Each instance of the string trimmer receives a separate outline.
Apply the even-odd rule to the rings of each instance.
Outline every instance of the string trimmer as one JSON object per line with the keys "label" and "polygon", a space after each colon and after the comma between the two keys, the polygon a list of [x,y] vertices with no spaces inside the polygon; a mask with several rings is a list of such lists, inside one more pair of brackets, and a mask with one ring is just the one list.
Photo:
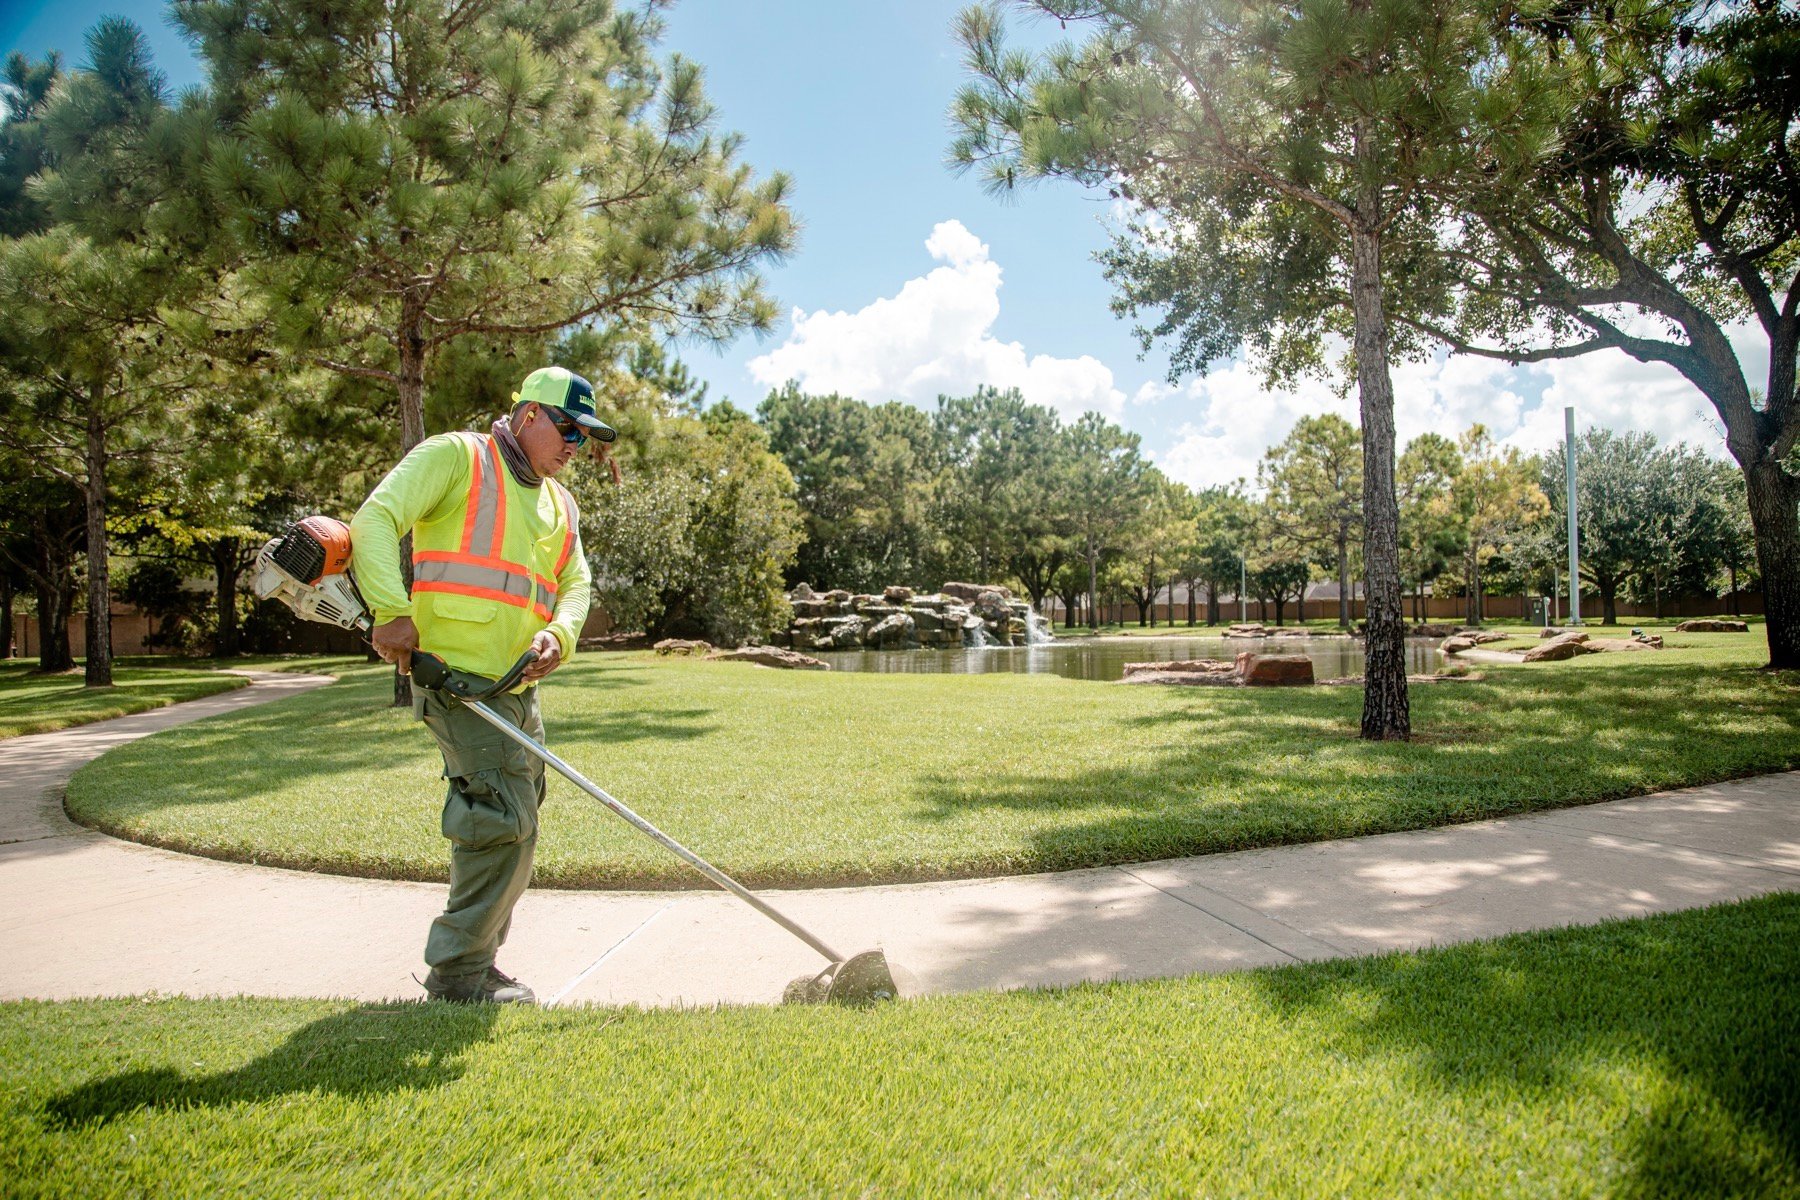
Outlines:
{"label": "string trimmer", "polygon": [[[498,681],[453,670],[437,655],[416,649],[412,654],[411,676],[414,684],[455,699],[623,819],[823,956],[829,963],[824,970],[788,983],[783,1002],[866,1004],[895,998],[899,992],[883,952],[875,949],[846,957],[620,802],[490,707],[486,701],[515,687],[537,653],[528,650]],[[258,597],[278,600],[303,619],[367,633],[374,627],[348,568],[350,543],[349,528],[333,518],[312,516],[292,524],[258,552],[252,586]]]}

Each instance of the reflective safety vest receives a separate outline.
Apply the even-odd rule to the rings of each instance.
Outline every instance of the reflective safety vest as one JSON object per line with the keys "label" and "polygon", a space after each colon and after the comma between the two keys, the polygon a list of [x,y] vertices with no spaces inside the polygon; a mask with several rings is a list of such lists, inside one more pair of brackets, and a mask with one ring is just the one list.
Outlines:
{"label": "reflective safety vest", "polygon": [[[540,489],[529,489],[512,480],[493,437],[459,431],[448,436],[461,443],[469,458],[469,485],[462,504],[436,512],[413,528],[413,612],[422,648],[438,653],[454,666],[494,678],[503,673],[554,615],[559,580],[576,546],[576,513],[572,498],[561,484],[547,479]],[[530,504],[523,512],[508,510]]]}

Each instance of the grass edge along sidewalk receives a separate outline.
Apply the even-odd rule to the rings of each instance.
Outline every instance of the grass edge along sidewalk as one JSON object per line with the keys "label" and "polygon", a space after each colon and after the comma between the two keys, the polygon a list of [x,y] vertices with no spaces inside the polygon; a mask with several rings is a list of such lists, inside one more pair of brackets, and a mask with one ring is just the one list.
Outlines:
{"label": "grass edge along sidewalk", "polygon": [[[1413,743],[1366,743],[1355,737],[1356,689],[1154,689],[1027,675],[892,675],[776,671],[631,654],[577,658],[544,694],[545,718],[556,751],[603,787],[752,886],[842,885],[1015,874],[1116,864],[1423,828],[1686,787],[1800,766],[1800,678],[1757,670],[1752,635],[1713,635],[1725,640],[1643,655],[1600,655],[1559,664],[1497,667],[1486,680],[1415,689]],[[226,859],[374,877],[441,880],[444,854],[433,814],[442,793],[436,752],[406,714],[390,707],[388,675],[381,668],[350,670],[334,687],[170,731],[109,753],[70,780],[67,807],[78,820],[123,837]],[[559,781],[552,781],[535,875],[540,888],[692,888],[686,867]]]}
{"label": "grass edge along sidewalk", "polygon": [[152,710],[248,686],[249,681],[233,671],[310,672],[334,674],[365,664],[363,656],[262,655],[224,659],[132,654],[114,659],[114,684],[111,688],[87,689],[81,669],[50,675],[36,674],[36,659],[18,659],[0,662],[0,739],[47,733]]}
{"label": "grass edge along sidewalk", "polygon": [[11,1065],[0,1107],[0,1171],[13,1195],[167,1194],[524,1195],[1461,1195],[1793,1196],[1800,1188],[1800,895],[1780,894],[1717,907],[1414,952],[1180,979],[908,1001],[876,1009],[538,1010],[310,1001],[134,999],[0,1004],[0,1058]]}
{"label": "grass edge along sidewalk", "polygon": [[139,713],[248,686],[249,679],[210,669],[176,669],[115,666],[113,688],[87,689],[80,671],[49,675],[34,675],[29,660],[0,663],[0,740],[61,730]]}

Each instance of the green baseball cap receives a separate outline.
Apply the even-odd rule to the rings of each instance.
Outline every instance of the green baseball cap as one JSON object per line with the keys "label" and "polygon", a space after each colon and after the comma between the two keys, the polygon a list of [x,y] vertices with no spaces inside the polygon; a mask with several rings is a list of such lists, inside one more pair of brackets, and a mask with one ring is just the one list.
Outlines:
{"label": "green baseball cap", "polygon": [[519,392],[514,395],[515,404],[532,403],[557,409],[597,440],[610,443],[616,439],[616,431],[596,416],[594,388],[586,379],[562,367],[546,367],[534,371],[526,377]]}

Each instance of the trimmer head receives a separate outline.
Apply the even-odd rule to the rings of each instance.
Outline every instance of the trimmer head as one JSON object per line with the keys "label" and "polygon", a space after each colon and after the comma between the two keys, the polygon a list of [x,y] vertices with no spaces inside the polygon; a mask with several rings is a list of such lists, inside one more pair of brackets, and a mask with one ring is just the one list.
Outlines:
{"label": "trimmer head", "polygon": [[799,977],[789,983],[784,990],[782,1003],[835,1003],[856,1006],[865,1006],[898,998],[898,988],[883,952],[875,950],[855,955],[840,963],[835,961],[816,975]]}

